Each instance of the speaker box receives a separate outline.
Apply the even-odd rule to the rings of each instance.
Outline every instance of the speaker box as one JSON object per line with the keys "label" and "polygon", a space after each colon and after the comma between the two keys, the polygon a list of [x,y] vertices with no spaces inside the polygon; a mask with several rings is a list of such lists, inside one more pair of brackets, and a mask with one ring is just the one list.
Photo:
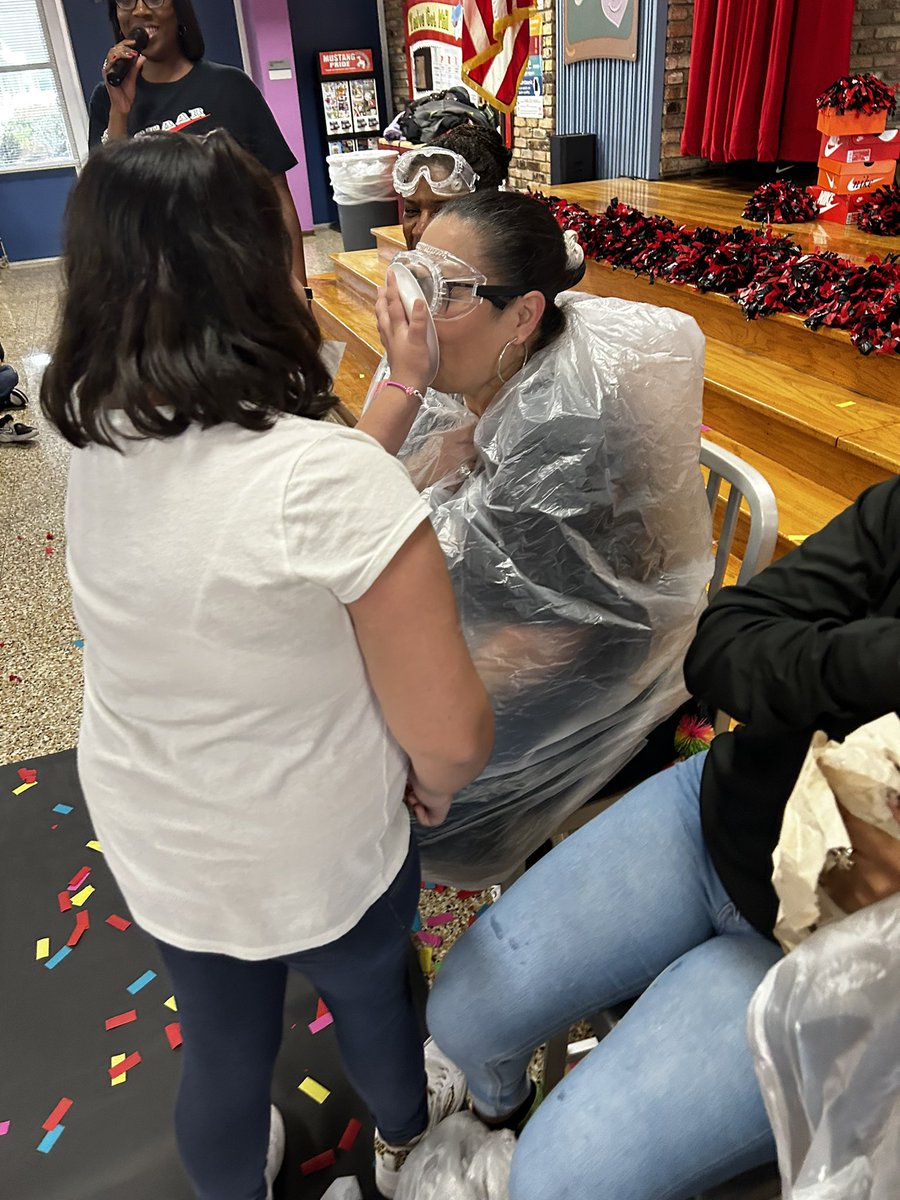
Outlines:
{"label": "speaker box", "polygon": [[575,183],[596,179],[596,134],[573,134],[565,135],[551,134],[550,139],[551,171],[551,184]]}

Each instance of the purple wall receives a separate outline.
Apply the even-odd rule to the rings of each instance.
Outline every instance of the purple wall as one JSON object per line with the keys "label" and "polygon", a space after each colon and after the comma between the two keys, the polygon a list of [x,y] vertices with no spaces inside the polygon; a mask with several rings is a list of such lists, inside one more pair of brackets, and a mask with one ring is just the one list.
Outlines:
{"label": "purple wall", "polygon": [[[299,164],[287,176],[303,230],[313,229],[313,220],[300,111],[296,70],[287,0],[241,0],[250,54],[252,77],[262,92]],[[287,60],[293,78],[282,80],[269,79],[268,63],[273,60]]]}

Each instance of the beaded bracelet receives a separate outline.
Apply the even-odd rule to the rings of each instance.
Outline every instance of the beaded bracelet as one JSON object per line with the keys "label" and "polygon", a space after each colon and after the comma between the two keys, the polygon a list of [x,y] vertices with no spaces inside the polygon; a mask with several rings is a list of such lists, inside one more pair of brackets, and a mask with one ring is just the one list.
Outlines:
{"label": "beaded bracelet", "polygon": [[396,388],[402,391],[410,398],[414,398],[418,400],[420,404],[424,402],[425,397],[421,391],[393,380],[388,379],[381,382],[379,386],[379,390],[390,387]]}

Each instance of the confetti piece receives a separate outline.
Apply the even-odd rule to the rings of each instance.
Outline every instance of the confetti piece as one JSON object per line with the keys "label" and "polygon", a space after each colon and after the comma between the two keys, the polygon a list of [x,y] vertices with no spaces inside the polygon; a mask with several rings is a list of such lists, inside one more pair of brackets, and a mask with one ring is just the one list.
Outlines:
{"label": "confetti piece", "polygon": [[22,682],[22,677],[15,674],[10,674],[8,678],[9,682],[17,684]]}
{"label": "confetti piece", "polygon": [[58,894],[58,904],[60,912],[70,911],[72,906],[70,897],[68,891],[63,891]]}
{"label": "confetti piece", "polygon": [[54,534],[50,532],[46,532],[46,540],[51,541],[55,540],[54,539]]}
{"label": "confetti piece", "polygon": [[416,910],[411,928],[412,932],[415,933],[419,931],[422,927],[421,917],[420,913]]}
{"label": "confetti piece", "polygon": [[787,540],[796,545],[802,544],[806,539],[806,535],[787,535]]}
{"label": "confetti piece", "polygon": [[46,1133],[44,1137],[37,1147],[38,1151],[45,1154],[50,1152],[53,1148],[66,1127],[60,1124],[55,1127],[52,1131]]}
{"label": "confetti piece", "polygon": [[64,815],[70,814],[73,810],[73,806],[62,804],[56,804],[51,811]]}
{"label": "confetti piece", "polygon": [[56,1128],[66,1115],[73,1104],[73,1100],[63,1097],[45,1121],[42,1126],[45,1131],[50,1132]]}
{"label": "confetti piece", "polygon": [[[123,1054],[118,1054],[111,1057],[110,1062],[110,1067],[115,1067],[124,1062],[126,1056]],[[111,1078],[111,1087],[125,1082],[127,1077],[126,1073],[124,1072]]]}
{"label": "confetti piece", "polygon": [[434,884],[434,891],[439,894],[445,893],[446,889],[446,885],[440,884]]}
{"label": "confetti piece", "polygon": [[70,881],[67,886],[67,890],[71,892],[78,891],[83,885],[90,873],[90,867],[83,867]]}
{"label": "confetti piece", "polygon": [[127,991],[133,995],[139,992],[156,978],[156,972],[149,970],[127,987]]}
{"label": "confetti piece", "polygon": [[433,962],[433,951],[431,947],[425,946],[420,946],[418,950],[418,954],[421,970],[426,974],[431,973]]}
{"label": "confetti piece", "polygon": [[301,1163],[301,1173],[304,1175],[309,1175],[326,1169],[336,1163],[336,1156],[334,1150],[329,1149],[323,1153],[307,1160]]}
{"label": "confetti piece", "polygon": [[332,1024],[333,1024],[333,1017],[331,1013],[326,1013],[309,1024],[308,1028],[311,1034],[317,1034]]}
{"label": "confetti piece", "polygon": [[479,917],[491,907],[491,905],[486,903],[479,908],[475,914],[475,919],[479,918]]}
{"label": "confetti piece", "polygon": [[95,890],[92,885],[88,885],[71,897],[74,906],[81,906],[88,900]]}
{"label": "confetti piece", "polygon": [[17,796],[22,794],[37,785],[35,781],[30,783],[25,783],[14,789],[12,794]]}
{"label": "confetti piece", "polygon": [[55,824],[50,827],[53,832],[59,828],[58,824]]}
{"label": "confetti piece", "polygon": [[23,768],[25,767],[19,769],[17,773],[22,781],[26,783],[33,783],[37,781],[37,770],[32,768]]}
{"label": "confetti piece", "polygon": [[298,1090],[302,1091],[317,1103],[321,1104],[325,1102],[331,1094],[330,1090],[326,1088],[321,1084],[307,1076],[299,1085]]}
{"label": "confetti piece", "polygon": [[86,843],[86,848],[93,850],[100,853],[103,853],[99,842],[95,840],[92,840]]}
{"label": "confetti piece", "polygon": [[44,965],[48,969],[53,969],[65,958],[72,952],[70,946],[63,946],[54,956],[46,961]]}
{"label": "confetti piece", "polygon": [[116,915],[117,914],[111,914],[106,920],[107,924],[120,931],[125,931],[131,926],[132,922]]}
{"label": "confetti piece", "polygon": [[76,639],[71,643],[74,647],[79,649],[83,649],[85,644],[84,639]]}
{"label": "confetti piece", "polygon": [[459,891],[456,897],[460,900],[466,900],[480,895],[480,891]]}
{"label": "confetti piece", "polygon": [[167,999],[164,1003],[164,1005],[173,1011],[177,1012],[177,1006],[175,996],[173,995]]}
{"label": "confetti piece", "polygon": [[439,935],[424,931],[420,931],[416,936],[419,941],[424,945],[436,948],[443,945],[443,938]]}
{"label": "confetti piece", "polygon": [[37,940],[36,947],[36,961],[39,961],[49,957],[50,949],[50,939],[46,937]]}
{"label": "confetti piece", "polygon": [[181,1031],[180,1023],[175,1022],[165,1026],[165,1033],[171,1049],[174,1050],[181,1046],[183,1042]]}
{"label": "confetti piece", "polygon": [[436,915],[427,917],[425,922],[426,926],[431,927],[440,926],[452,923],[456,916],[451,912],[446,912]]}
{"label": "confetti piece", "polygon": [[83,935],[90,928],[90,919],[88,911],[83,911],[76,914],[76,921],[75,926],[67,942],[68,947],[75,947],[78,943]]}
{"label": "confetti piece", "polygon": [[105,1021],[105,1030],[110,1031],[137,1020],[137,1014],[136,1010],[131,1010],[110,1018]]}
{"label": "confetti piece", "polygon": [[44,552],[47,557],[53,554],[53,547],[49,546],[44,547]]}
{"label": "confetti piece", "polygon": [[126,1073],[143,1061],[139,1051],[134,1053],[121,1059],[118,1064],[111,1065],[108,1071],[110,1078],[115,1079],[120,1074]]}
{"label": "confetti piece", "polygon": [[355,1119],[351,1119],[348,1124],[338,1144],[340,1150],[349,1152],[353,1147],[358,1136],[362,1128],[362,1123]]}
{"label": "confetti piece", "polygon": [[7,1120],[0,1122],[0,1136],[5,1136],[8,1134],[11,1122]]}
{"label": "confetti piece", "polygon": [[319,998],[317,1004],[316,1019],[318,1019],[329,1013],[329,1010],[323,999]]}
{"label": "confetti piece", "polygon": [[848,400],[846,401],[837,403],[835,407],[842,408],[846,408],[851,407],[856,405],[856,401]]}

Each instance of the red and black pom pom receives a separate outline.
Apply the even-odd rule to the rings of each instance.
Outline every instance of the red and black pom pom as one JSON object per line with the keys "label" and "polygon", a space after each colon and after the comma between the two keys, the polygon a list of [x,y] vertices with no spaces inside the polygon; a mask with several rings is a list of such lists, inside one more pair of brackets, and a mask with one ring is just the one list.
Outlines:
{"label": "red and black pom pom", "polygon": [[870,72],[841,77],[817,98],[817,109],[835,109],[838,115],[849,113],[860,113],[868,115],[878,112],[887,111],[888,115],[893,115],[896,107],[895,87],[886,84]]}
{"label": "red and black pom pom", "polygon": [[744,219],[773,224],[792,224],[808,222],[817,219],[818,211],[815,199],[809,189],[789,180],[777,180],[761,185],[753,194],[747,202],[742,213]]}
{"label": "red and black pom pom", "polygon": [[861,231],[881,236],[900,237],[900,186],[894,184],[878,189],[872,193],[870,200],[860,209],[858,216],[858,226]]}

